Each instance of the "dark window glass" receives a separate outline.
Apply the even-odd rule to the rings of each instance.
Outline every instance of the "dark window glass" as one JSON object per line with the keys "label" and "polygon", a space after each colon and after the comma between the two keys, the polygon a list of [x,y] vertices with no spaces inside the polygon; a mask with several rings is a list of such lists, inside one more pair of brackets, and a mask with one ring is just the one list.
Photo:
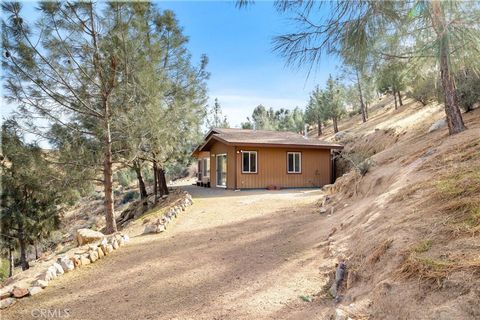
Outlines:
{"label": "dark window glass", "polygon": [[243,172],[249,172],[249,153],[242,153],[243,159]]}
{"label": "dark window glass", "polygon": [[290,153],[288,155],[288,170],[289,172],[293,172],[294,168],[294,154]]}
{"label": "dark window glass", "polygon": [[250,172],[256,172],[256,153],[250,153]]}
{"label": "dark window glass", "polygon": [[298,153],[294,154],[294,156],[295,161],[294,164],[294,171],[298,173],[299,171],[300,173],[300,155],[301,154]]}

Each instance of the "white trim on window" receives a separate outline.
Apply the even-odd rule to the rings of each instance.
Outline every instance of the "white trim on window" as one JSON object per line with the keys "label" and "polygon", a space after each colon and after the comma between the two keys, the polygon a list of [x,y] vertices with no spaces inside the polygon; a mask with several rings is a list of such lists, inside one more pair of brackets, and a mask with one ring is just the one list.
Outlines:
{"label": "white trim on window", "polygon": [[[257,151],[242,151],[244,150],[241,151],[242,157],[241,167],[242,169],[242,173],[258,173],[258,156]],[[244,170],[244,154],[248,154],[248,170]],[[255,154],[255,169],[253,172],[251,169],[251,160],[252,154]]]}
{"label": "white trim on window", "polygon": [[228,167],[226,167],[225,178],[225,185],[219,185],[218,182],[219,179],[218,174],[218,158],[223,156],[227,158],[227,162],[228,162],[228,158],[226,153],[222,154],[216,154],[216,171],[215,173],[216,187],[223,188],[227,188],[228,172]]}
{"label": "white trim on window", "polygon": [[[302,153],[300,152],[287,152],[287,173],[302,173]],[[293,162],[292,166],[293,170],[289,170],[290,166],[289,167],[290,155],[293,155]],[[298,170],[295,169],[298,163]],[[298,159],[297,161],[296,159],[296,155],[298,155]]]}

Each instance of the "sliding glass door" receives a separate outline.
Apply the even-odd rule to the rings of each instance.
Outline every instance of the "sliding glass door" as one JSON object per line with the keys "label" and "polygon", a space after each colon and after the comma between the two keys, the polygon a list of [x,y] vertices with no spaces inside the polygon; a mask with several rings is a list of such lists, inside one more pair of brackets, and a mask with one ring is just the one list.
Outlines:
{"label": "sliding glass door", "polygon": [[217,179],[216,183],[217,187],[226,187],[227,173],[227,155],[225,154],[220,154],[216,155],[216,169]]}

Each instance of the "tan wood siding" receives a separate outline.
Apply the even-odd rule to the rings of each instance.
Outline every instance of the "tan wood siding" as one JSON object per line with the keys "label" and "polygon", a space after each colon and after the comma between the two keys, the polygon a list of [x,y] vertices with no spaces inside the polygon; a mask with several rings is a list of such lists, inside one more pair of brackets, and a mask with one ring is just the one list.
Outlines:
{"label": "tan wood siding", "polygon": [[210,175],[211,187],[216,187],[217,182],[216,161],[216,154],[227,154],[227,179],[226,183],[228,189],[235,189],[235,147],[226,145],[220,142],[215,142],[212,146],[210,150]]}
{"label": "tan wood siding", "polygon": [[[326,149],[301,149],[279,148],[262,148],[242,147],[238,146],[236,150],[253,151],[257,151],[257,162],[258,164],[257,173],[242,173],[241,166],[241,154],[236,154],[237,164],[237,188],[241,189],[248,188],[265,188],[270,185],[276,185],[284,188],[291,187],[320,187],[331,182],[331,163],[330,150]],[[301,173],[287,173],[287,152],[301,152]]]}

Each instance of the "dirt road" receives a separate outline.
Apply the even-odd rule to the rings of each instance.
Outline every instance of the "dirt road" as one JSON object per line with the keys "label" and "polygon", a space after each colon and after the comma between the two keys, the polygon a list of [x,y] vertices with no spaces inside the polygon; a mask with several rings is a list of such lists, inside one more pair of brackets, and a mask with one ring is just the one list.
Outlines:
{"label": "dirt road", "polygon": [[325,240],[331,228],[327,219],[314,211],[314,204],[320,194],[318,190],[250,191],[235,192],[222,190],[218,191],[196,187],[187,186],[194,198],[194,205],[189,208],[163,234],[133,237],[128,245],[108,257],[55,280],[42,294],[21,301],[1,314],[3,319],[42,319],[51,318],[86,319],[307,319],[322,319],[323,308],[316,302],[303,302],[298,296],[317,294],[325,280],[320,275],[323,254],[318,244]]}

